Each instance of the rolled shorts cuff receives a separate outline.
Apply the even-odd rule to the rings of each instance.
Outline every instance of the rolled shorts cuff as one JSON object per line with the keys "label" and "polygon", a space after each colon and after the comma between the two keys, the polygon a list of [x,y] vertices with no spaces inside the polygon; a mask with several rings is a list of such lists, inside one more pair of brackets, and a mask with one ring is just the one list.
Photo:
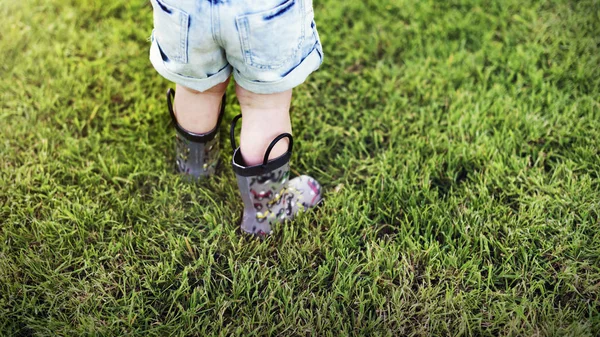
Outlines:
{"label": "rolled shorts cuff", "polygon": [[246,78],[240,73],[238,71],[234,71],[234,78],[237,84],[249,91],[260,94],[269,94],[281,92],[291,89],[303,83],[310,74],[319,68],[323,60],[321,48],[320,44],[316,44],[314,49],[291,71],[282,78],[276,81],[263,82],[250,80]]}
{"label": "rolled shorts cuff", "polygon": [[157,72],[166,79],[175,83],[197,91],[203,92],[227,80],[231,74],[232,70],[231,64],[229,65],[209,77],[200,79],[186,76],[172,72],[166,67],[162,58],[156,41],[153,41],[150,50],[150,61]]}

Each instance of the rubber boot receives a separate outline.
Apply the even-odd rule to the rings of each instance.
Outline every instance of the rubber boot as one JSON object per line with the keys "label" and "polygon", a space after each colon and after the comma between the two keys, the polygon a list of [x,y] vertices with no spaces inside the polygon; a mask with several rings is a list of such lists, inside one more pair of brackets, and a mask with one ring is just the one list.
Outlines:
{"label": "rubber boot", "polygon": [[[244,207],[241,225],[242,231],[261,237],[272,234],[273,225],[290,220],[298,213],[316,205],[321,201],[321,185],[310,176],[304,175],[289,180],[289,162],[292,154],[293,144],[293,137],[287,133],[281,134],[273,140],[266,151],[262,165],[246,166],[239,148],[235,146],[234,130],[237,121],[242,115],[235,117],[231,125],[230,135],[233,151],[232,165],[236,176]],[[277,158],[268,160],[271,151],[275,144],[283,138],[289,138],[288,151]]]}
{"label": "rubber boot", "polygon": [[178,172],[182,174],[187,175],[194,179],[200,179],[214,174],[219,161],[220,145],[220,137],[218,137],[219,127],[224,114],[225,100],[225,94],[222,100],[217,124],[214,129],[206,133],[200,134],[188,131],[181,127],[177,120],[173,110],[173,101],[175,92],[172,88],[167,91],[167,103],[169,112],[176,130],[176,142],[175,146],[176,154],[176,164]]}

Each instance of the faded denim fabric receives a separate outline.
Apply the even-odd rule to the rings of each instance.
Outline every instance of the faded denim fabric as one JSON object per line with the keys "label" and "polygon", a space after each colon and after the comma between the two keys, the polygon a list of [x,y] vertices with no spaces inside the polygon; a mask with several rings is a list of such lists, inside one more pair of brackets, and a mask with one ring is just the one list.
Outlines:
{"label": "faded denim fabric", "polygon": [[151,0],[154,11],[154,27],[150,52],[150,60],[157,71],[164,77],[174,82],[199,91],[204,91],[225,80],[233,73],[236,82],[249,91],[266,94],[288,90],[304,82],[308,75],[317,69],[323,61],[323,53],[315,22],[311,0]]}

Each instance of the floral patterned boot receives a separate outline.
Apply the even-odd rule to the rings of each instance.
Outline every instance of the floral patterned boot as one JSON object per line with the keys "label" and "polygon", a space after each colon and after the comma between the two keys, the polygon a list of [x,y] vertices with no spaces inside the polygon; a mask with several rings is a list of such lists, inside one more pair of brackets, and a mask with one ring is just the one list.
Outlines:
{"label": "floral patterned boot", "polygon": [[220,145],[220,137],[218,136],[219,126],[224,115],[225,99],[225,94],[223,97],[217,124],[214,129],[206,133],[200,134],[188,131],[180,126],[173,111],[173,101],[175,93],[174,89],[169,89],[167,93],[167,106],[176,130],[176,162],[178,172],[196,179],[201,179],[214,174],[219,161]]}

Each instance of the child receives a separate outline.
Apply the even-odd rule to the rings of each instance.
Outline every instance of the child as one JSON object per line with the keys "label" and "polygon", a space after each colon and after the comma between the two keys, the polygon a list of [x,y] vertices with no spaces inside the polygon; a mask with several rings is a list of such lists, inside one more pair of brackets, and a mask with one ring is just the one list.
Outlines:
{"label": "child", "polygon": [[[315,206],[321,199],[321,186],[311,177],[305,176],[289,179],[289,164],[293,143],[289,111],[293,88],[304,82],[308,75],[322,64],[323,54],[315,24],[311,0],[152,0],[154,23],[150,60],[160,75],[176,83],[176,94],[170,89],[167,96],[168,107],[175,125],[177,138],[176,155],[179,172],[201,178],[214,174],[219,155],[220,142],[217,134],[223,114],[225,100],[224,96],[232,71],[236,84],[236,91],[243,115],[235,118],[231,127],[231,143],[234,151],[232,162],[244,206],[241,227],[243,231],[263,237],[271,232],[271,225],[292,218],[298,211]],[[236,121],[243,116],[239,148],[235,148],[234,130]]]}

